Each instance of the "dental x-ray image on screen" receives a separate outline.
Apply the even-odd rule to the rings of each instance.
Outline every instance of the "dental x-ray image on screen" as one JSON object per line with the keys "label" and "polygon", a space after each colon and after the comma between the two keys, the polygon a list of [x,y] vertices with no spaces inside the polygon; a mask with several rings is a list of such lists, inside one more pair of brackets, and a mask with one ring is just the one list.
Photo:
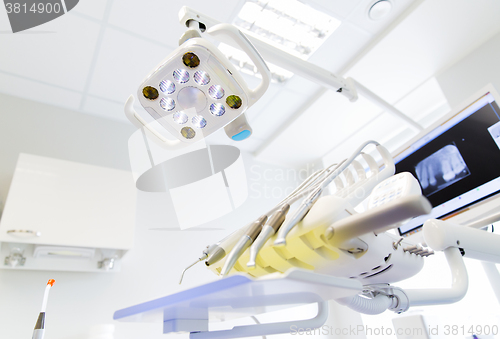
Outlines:
{"label": "dental x-ray image on screen", "polygon": [[[482,200],[500,193],[500,108],[496,102],[500,102],[500,96],[492,89],[473,97],[459,112],[451,112],[439,122],[418,137],[402,147],[400,152],[395,157],[396,173],[405,172],[410,172],[419,180],[423,193],[433,205],[433,211],[428,215],[417,217],[400,227],[399,231],[401,235],[411,234],[418,230],[427,219],[434,218],[445,218]],[[495,101],[492,91],[499,100]]]}
{"label": "dental x-ray image on screen", "polygon": [[416,175],[421,185],[424,195],[427,197],[444,188],[457,182],[470,174],[470,172],[461,154],[456,145],[454,143],[447,145],[418,163],[415,168]]}

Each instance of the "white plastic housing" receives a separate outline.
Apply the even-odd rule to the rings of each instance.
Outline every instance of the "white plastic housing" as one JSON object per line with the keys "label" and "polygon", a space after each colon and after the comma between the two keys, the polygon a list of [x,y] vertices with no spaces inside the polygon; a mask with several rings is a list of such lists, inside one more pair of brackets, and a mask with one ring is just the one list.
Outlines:
{"label": "white plastic housing", "polygon": [[[126,108],[126,115],[137,127],[146,127],[150,130],[154,129],[153,122],[157,122],[178,140],[187,143],[196,142],[224,127],[241,115],[264,94],[270,84],[270,71],[262,58],[245,36],[232,25],[220,24],[211,28],[206,33],[218,38],[227,38],[236,42],[239,47],[250,56],[262,77],[260,84],[255,89],[249,89],[244,80],[227,58],[218,49],[215,45],[203,38],[192,38],[187,40],[165,59],[143,82],[138,88],[137,95],[141,104],[151,117],[138,117],[131,107]],[[182,58],[187,53],[194,53],[199,60],[199,64],[186,64]],[[153,87],[160,94],[155,98],[149,98],[142,92],[145,87]],[[236,107],[227,101],[229,96],[236,96],[241,100],[240,105]],[[171,89],[164,91],[161,85],[162,80],[174,85]],[[220,95],[214,95],[211,91],[212,86],[221,86]],[[183,128],[188,128],[195,132],[194,136],[186,137],[186,132],[182,133]],[[209,76],[203,81],[196,81],[196,75],[202,73]],[[180,79],[173,73],[180,70],[189,76]],[[166,147],[180,147],[176,144],[168,141]],[[203,127],[196,123],[196,119],[204,119]],[[178,119],[178,115],[185,115],[186,119]]]}
{"label": "white plastic housing", "polygon": [[423,235],[428,246],[435,250],[442,251],[449,247],[462,248],[465,253],[464,256],[470,258],[498,263],[500,263],[500,235],[491,233],[465,226],[456,225],[445,221],[431,219],[425,222],[423,229]]}
{"label": "white plastic housing", "polygon": [[131,172],[26,154],[20,154],[0,224],[0,268],[10,268],[2,264],[12,248],[19,248],[27,259],[24,265],[15,267],[18,269],[88,271],[99,271],[98,262],[104,259],[107,252],[120,259],[133,245],[135,222],[136,190]]}
{"label": "white plastic housing", "polygon": [[368,209],[370,209],[382,205],[398,198],[410,195],[421,195],[421,188],[416,178],[410,172],[403,172],[393,176],[377,185],[372,192],[368,202]]}
{"label": "white plastic housing", "polygon": [[[222,128],[240,115],[247,109],[249,100],[246,87],[242,86],[243,81],[235,69],[213,44],[202,38],[192,38],[187,41],[166,58],[160,67],[154,72],[139,86],[137,94],[139,101],[153,119],[157,120],[170,134],[182,141],[189,143],[195,142]],[[198,100],[196,112],[191,113],[187,122],[181,124],[174,121],[173,116],[175,112],[183,112],[190,107],[180,107],[180,94],[190,90],[197,93],[203,99]],[[189,68],[182,61],[183,54],[191,52],[197,55],[201,63],[195,68]],[[158,89],[159,97],[155,100],[150,100],[144,97],[142,91],[147,85]],[[225,101],[229,95],[235,95],[241,98],[243,104],[237,109],[230,108]],[[205,85],[198,85],[194,79],[194,74],[199,71],[206,72],[210,77],[210,81]],[[189,80],[184,83],[177,82],[172,75],[177,69],[186,70],[189,75]],[[219,99],[210,96],[208,90],[213,85],[221,86],[224,91],[223,96]],[[160,91],[160,83],[165,80],[174,83],[175,91],[170,94]],[[199,136],[192,139],[187,139],[180,134],[183,127],[191,127]],[[222,104],[225,110],[224,115],[216,116],[210,112],[211,104]],[[206,126],[202,128],[197,127],[191,122],[194,114],[202,116],[206,121]],[[176,107],[170,111],[161,108],[161,99],[173,99]]]}

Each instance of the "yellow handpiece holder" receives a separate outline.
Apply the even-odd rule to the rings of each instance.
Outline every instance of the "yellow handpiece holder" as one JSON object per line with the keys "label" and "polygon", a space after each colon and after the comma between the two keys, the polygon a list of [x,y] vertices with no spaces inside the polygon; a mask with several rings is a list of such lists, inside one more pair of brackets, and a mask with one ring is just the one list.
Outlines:
{"label": "yellow handpiece holder", "polygon": [[[273,245],[277,235],[272,236],[264,245],[257,256],[255,268],[248,268],[247,263],[250,257],[250,249],[246,250],[240,257],[229,274],[244,273],[254,277],[259,277],[278,272],[284,273],[289,269],[294,267],[312,270],[316,272],[324,272],[328,271],[327,267],[342,256],[362,256],[364,252],[358,253],[355,240],[352,248],[340,249],[325,237],[325,231],[334,223],[356,213],[352,207],[363,201],[378,183],[393,175],[395,170],[392,158],[386,149],[380,145],[376,147],[381,154],[385,165],[381,171],[372,157],[366,154],[361,154],[369,166],[369,173],[360,173],[361,165],[356,160],[342,172],[343,180],[334,180],[338,190],[332,195],[323,196],[316,202],[309,212],[290,232],[287,237],[287,243],[285,247],[277,247]],[[218,275],[221,271],[225,261],[224,259],[208,267]],[[350,262],[342,260],[342,264]]]}

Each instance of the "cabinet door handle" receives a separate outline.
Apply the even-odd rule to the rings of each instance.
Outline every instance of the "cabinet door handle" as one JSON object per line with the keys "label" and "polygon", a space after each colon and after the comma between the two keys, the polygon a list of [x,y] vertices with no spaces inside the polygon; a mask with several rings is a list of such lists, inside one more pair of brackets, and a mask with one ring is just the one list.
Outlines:
{"label": "cabinet door handle", "polygon": [[38,237],[42,236],[40,231],[27,230],[24,230],[18,229],[20,230],[7,230],[7,234],[21,238]]}

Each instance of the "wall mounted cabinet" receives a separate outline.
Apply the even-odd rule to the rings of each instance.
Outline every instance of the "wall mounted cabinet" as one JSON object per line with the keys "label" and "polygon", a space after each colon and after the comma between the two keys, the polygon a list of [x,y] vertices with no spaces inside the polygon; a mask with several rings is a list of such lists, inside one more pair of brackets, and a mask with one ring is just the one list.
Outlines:
{"label": "wall mounted cabinet", "polygon": [[0,241],[1,267],[19,269],[38,269],[84,271],[120,270],[121,258],[133,245],[136,199],[136,189],[131,172],[20,153],[0,223]]}

